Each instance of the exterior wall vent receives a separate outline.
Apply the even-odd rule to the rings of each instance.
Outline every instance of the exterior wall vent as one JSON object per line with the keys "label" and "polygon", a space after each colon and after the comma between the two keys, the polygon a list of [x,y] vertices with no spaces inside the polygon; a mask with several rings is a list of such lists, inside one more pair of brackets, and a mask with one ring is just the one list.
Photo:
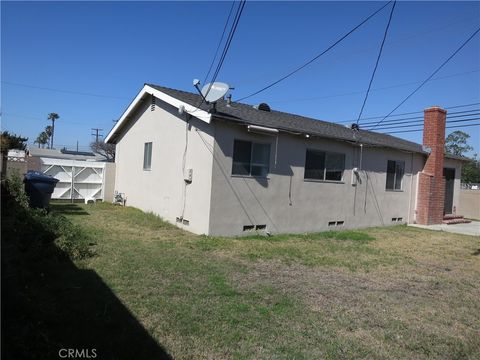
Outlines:
{"label": "exterior wall vent", "polygon": [[331,227],[343,226],[344,225],[344,221],[330,221],[329,223],[328,221],[328,226]]}
{"label": "exterior wall vent", "polygon": [[243,227],[243,231],[246,232],[251,231],[266,230],[267,226],[264,224],[260,224],[262,225],[244,225]]}

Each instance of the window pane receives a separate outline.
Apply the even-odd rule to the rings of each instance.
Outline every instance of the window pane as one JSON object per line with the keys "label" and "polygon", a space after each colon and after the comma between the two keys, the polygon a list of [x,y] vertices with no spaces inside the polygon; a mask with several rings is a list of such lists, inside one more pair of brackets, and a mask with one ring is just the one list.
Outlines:
{"label": "window pane", "polygon": [[342,179],[343,171],[332,170],[328,170],[327,168],[325,180],[337,181],[341,181]]}
{"label": "window pane", "polygon": [[257,176],[266,177],[268,174],[268,166],[254,165],[252,165],[251,170],[251,175],[253,176]]}
{"label": "window pane", "polygon": [[261,163],[266,165],[269,164],[270,150],[270,145],[268,144],[260,144],[254,143],[253,146],[252,158],[252,162],[257,163]]}
{"label": "window pane", "polygon": [[234,144],[233,159],[232,174],[245,175],[249,175],[250,171],[251,149],[252,143],[247,141],[234,140]]}
{"label": "window pane", "polygon": [[237,175],[249,175],[250,169],[250,164],[248,163],[241,163],[237,162],[236,164],[235,162],[233,163],[232,174]]}
{"label": "window pane", "polygon": [[386,189],[391,190],[395,189],[394,188],[395,174],[395,161],[391,161],[389,160],[387,164],[387,172],[386,185]]}
{"label": "window pane", "polygon": [[404,162],[396,162],[396,167],[395,188],[396,190],[400,190],[401,189],[401,185],[404,173]]}
{"label": "window pane", "polygon": [[338,153],[330,153],[326,152],[326,173],[325,180],[340,181],[342,180],[343,173],[345,166],[345,155]]}
{"label": "window pane", "polygon": [[151,168],[151,164],[152,148],[152,143],[150,142],[144,144],[144,159],[143,168],[147,170]]}
{"label": "window pane", "polygon": [[327,171],[330,170],[338,170],[342,171],[344,170],[345,162],[345,156],[344,154],[336,153],[326,153],[326,165]]}
{"label": "window pane", "polygon": [[319,179],[324,180],[325,160],[325,153],[317,151],[307,150],[306,155],[304,178],[309,179]]}
{"label": "window pane", "polygon": [[269,171],[270,153],[270,144],[263,144],[253,143],[252,153],[251,176],[257,176],[266,177]]}
{"label": "window pane", "polygon": [[235,140],[234,143],[234,147],[233,158],[234,162],[237,162],[250,163],[251,155],[251,148],[252,144],[251,142]]}

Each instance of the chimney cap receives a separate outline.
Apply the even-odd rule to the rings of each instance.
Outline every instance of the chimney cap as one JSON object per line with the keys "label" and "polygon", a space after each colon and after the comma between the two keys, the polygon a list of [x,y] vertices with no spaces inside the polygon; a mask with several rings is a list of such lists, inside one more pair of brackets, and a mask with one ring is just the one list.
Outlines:
{"label": "chimney cap", "polygon": [[425,111],[423,112],[428,112],[439,111],[445,113],[447,113],[447,111],[441,107],[439,106],[432,106],[423,110]]}

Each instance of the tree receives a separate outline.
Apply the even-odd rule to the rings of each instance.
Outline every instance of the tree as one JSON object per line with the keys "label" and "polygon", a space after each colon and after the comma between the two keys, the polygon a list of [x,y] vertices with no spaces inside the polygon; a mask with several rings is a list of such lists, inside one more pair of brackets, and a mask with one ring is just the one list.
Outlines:
{"label": "tree", "polygon": [[8,150],[13,149],[26,150],[26,143],[29,139],[12,133],[10,133],[7,131],[3,131],[0,135],[0,145],[2,161],[1,177],[3,179],[6,173],[7,160]]}
{"label": "tree", "polygon": [[59,119],[61,117],[56,113],[49,113],[48,115],[48,119],[51,120],[52,120],[51,132],[50,141],[50,148],[53,149],[53,143],[54,145],[53,139],[54,141],[54,136],[55,120]]}
{"label": "tree", "polygon": [[473,158],[462,166],[462,174],[461,179],[463,183],[470,184],[476,184],[480,183],[480,161],[477,157],[476,153]]}
{"label": "tree", "polygon": [[27,144],[28,138],[23,137],[7,131],[3,131],[0,136],[1,140],[1,153],[6,155],[8,154],[8,150],[13,149],[25,150]]}
{"label": "tree", "polygon": [[108,161],[114,162],[115,158],[115,145],[113,144],[106,143],[103,141],[95,141],[90,144],[91,149],[93,152],[102,156]]}
{"label": "tree", "polygon": [[43,149],[48,142],[49,140],[49,137],[45,130],[39,134],[34,142],[34,143],[38,144],[38,147],[42,146]]}
{"label": "tree", "polygon": [[445,151],[450,154],[460,156],[464,156],[464,154],[474,149],[466,143],[470,137],[470,135],[462,131],[454,131],[447,136],[445,143]]}

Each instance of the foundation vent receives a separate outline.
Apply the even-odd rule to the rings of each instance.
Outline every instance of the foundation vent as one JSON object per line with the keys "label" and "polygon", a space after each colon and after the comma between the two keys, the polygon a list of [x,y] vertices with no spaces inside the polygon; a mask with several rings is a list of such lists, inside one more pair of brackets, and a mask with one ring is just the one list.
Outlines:
{"label": "foundation vent", "polygon": [[262,224],[258,225],[244,225],[243,227],[243,231],[246,232],[251,231],[255,231],[266,230],[267,227],[266,224]]}

